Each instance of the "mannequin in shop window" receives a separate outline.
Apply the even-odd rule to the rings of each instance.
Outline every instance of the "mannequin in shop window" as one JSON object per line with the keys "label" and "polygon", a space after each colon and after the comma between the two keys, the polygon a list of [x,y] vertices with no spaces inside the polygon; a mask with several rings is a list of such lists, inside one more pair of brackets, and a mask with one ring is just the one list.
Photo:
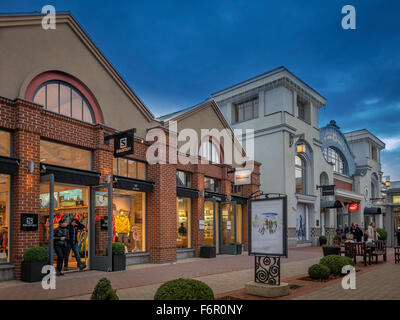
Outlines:
{"label": "mannequin in shop window", "polygon": [[129,239],[129,234],[131,227],[130,228],[130,223],[128,215],[126,215],[124,210],[122,209],[121,209],[115,218],[115,231],[117,235],[119,242],[123,243],[125,247],[128,245]]}

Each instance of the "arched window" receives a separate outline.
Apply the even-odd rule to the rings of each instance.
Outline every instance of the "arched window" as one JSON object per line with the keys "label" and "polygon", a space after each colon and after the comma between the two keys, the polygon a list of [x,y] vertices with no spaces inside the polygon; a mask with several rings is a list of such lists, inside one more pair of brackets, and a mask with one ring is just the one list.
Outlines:
{"label": "arched window", "polygon": [[334,165],[334,171],[341,174],[347,174],[347,171],[346,166],[347,168],[346,162],[344,158],[340,152],[335,149],[331,147],[329,147],[324,149],[323,153],[326,160]]}
{"label": "arched window", "polygon": [[296,193],[301,194],[306,194],[307,192],[307,174],[306,161],[304,157],[297,155],[295,157],[295,169],[296,189]]}
{"label": "arched window", "polygon": [[379,180],[376,174],[377,173],[373,173],[371,177],[371,198],[377,198],[378,196],[378,192]]}
{"label": "arched window", "polygon": [[218,148],[211,139],[212,138],[207,138],[209,139],[204,140],[201,144],[199,152],[199,155],[208,161],[214,163],[221,164],[221,158],[220,151]]}
{"label": "arched window", "polygon": [[94,123],[94,118],[92,110],[89,104],[82,94],[73,86],[63,81],[49,81],[40,85],[33,96],[33,102],[43,105],[46,110],[61,114],[79,120],[90,123]]}

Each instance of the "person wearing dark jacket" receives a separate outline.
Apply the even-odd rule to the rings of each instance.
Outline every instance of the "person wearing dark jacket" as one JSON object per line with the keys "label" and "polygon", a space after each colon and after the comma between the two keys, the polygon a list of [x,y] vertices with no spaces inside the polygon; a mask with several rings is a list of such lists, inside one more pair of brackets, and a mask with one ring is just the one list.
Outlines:
{"label": "person wearing dark jacket", "polygon": [[58,228],[54,230],[53,238],[54,244],[54,249],[56,253],[57,257],[57,275],[63,276],[62,269],[63,262],[64,260],[66,255],[67,249],[67,242],[69,239],[69,231],[67,227],[68,223],[66,219],[62,219],[59,223],[59,227]]}
{"label": "person wearing dark jacket", "polygon": [[69,231],[69,239],[67,242],[67,249],[64,264],[64,270],[68,270],[68,263],[69,257],[71,250],[73,251],[76,259],[77,263],[79,269],[82,270],[86,268],[86,264],[82,263],[80,257],[79,249],[78,244],[78,230],[82,230],[86,228],[85,227],[84,225],[80,223],[80,221],[74,218],[71,222],[67,227]]}
{"label": "person wearing dark jacket", "polygon": [[354,232],[355,238],[357,242],[362,242],[363,232],[358,225],[357,223],[355,226],[355,230]]}

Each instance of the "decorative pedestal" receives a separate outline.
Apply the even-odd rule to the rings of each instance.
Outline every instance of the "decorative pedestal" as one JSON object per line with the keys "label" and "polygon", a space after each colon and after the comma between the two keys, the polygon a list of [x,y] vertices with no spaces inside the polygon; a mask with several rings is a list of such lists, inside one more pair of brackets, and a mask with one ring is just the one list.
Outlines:
{"label": "decorative pedestal", "polygon": [[245,286],[245,291],[247,294],[265,297],[269,298],[286,296],[290,294],[289,285],[288,283],[280,283],[280,285],[272,285],[263,283],[253,282],[248,282]]}

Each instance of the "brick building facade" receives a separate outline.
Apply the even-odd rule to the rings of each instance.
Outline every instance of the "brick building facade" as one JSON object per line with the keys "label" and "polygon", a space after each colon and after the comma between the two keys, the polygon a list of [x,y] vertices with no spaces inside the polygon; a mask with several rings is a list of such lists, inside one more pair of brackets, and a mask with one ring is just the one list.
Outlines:
{"label": "brick building facade", "polygon": [[[34,65],[21,76],[25,79],[18,86],[19,94],[14,95],[0,78],[0,178],[5,181],[1,191],[6,197],[0,199],[2,209],[4,204],[4,218],[0,221],[8,238],[4,242],[0,263],[8,273],[2,277],[19,279],[21,275],[21,264],[25,250],[33,246],[48,246],[49,216],[49,199],[55,199],[55,217],[79,217],[87,225],[87,233],[82,234],[81,249],[90,269],[98,269],[93,257],[107,254],[107,229],[113,227],[113,242],[119,241],[124,244],[128,264],[147,262],[157,263],[175,261],[179,258],[199,255],[201,246],[205,243],[205,231],[210,233],[219,253],[225,253],[220,247],[224,241],[232,245],[241,242],[247,247],[247,196],[260,189],[259,164],[255,162],[250,184],[242,186],[240,194],[231,195],[234,177],[231,166],[219,163],[199,164],[147,164],[146,152],[153,143],[142,138],[150,130],[161,127],[162,123],[156,120],[136,96],[124,86],[118,74],[112,74],[114,81],[121,87],[120,100],[113,102],[101,93],[97,94],[95,80],[88,80],[88,70],[78,74],[62,64],[66,61],[60,58],[60,64],[55,71],[54,64],[41,71]],[[113,141],[105,143],[105,135],[111,135],[129,128],[137,128],[138,135],[134,140],[134,154],[117,160],[114,156]],[[103,229],[101,224],[107,214],[107,196],[98,185],[103,185],[113,180],[113,195],[112,199],[113,223]],[[37,230],[27,231],[21,229],[21,216],[28,213],[38,215],[39,226]],[[212,212],[211,231],[207,222],[204,230],[205,206],[206,201],[214,203]],[[50,195],[47,183],[41,178],[50,173],[55,177],[55,193]],[[78,28],[73,18],[68,14],[57,18],[72,29]],[[39,29],[41,15],[28,19],[34,25],[40,43],[43,30]],[[177,177],[178,171],[190,177],[190,185],[179,186]],[[0,28],[7,25],[5,35],[18,26],[7,27],[12,18],[2,17]],[[210,181],[219,185],[219,190],[208,190]],[[131,121],[118,120],[118,113],[125,114]],[[133,99],[131,105],[125,105],[126,95]],[[56,32],[69,33],[59,25]],[[37,64],[42,66],[47,63],[39,57]],[[101,61],[105,69],[110,67],[107,61]],[[167,155],[169,150],[173,146],[166,145]],[[63,46],[63,41],[52,46]],[[79,100],[79,113],[75,108]],[[171,134],[164,127],[165,134]],[[86,57],[81,55],[77,61]]]}

